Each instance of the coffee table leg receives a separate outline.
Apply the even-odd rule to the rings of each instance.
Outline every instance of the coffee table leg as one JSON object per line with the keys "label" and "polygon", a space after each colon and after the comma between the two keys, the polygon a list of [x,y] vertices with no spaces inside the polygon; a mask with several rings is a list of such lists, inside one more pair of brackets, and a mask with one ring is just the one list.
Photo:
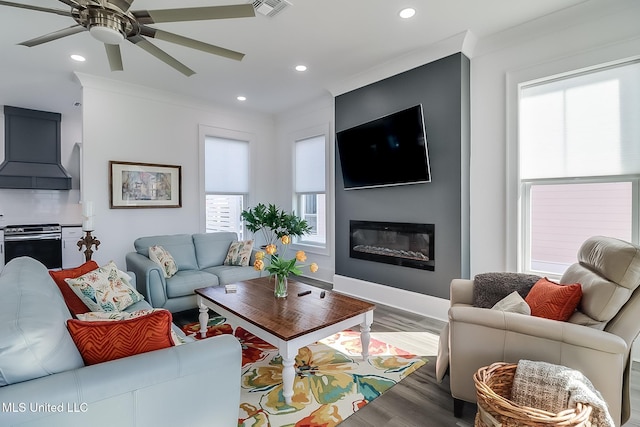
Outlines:
{"label": "coffee table leg", "polygon": [[208,307],[200,301],[199,302],[199,315],[198,317],[200,325],[200,329],[199,331],[201,335],[201,338],[206,338],[207,328],[209,318],[208,313]]}
{"label": "coffee table leg", "polygon": [[294,366],[295,362],[295,357],[297,354],[297,349],[286,348],[286,344],[279,349],[279,353],[282,358],[283,369],[282,370],[283,392],[286,404],[290,405],[292,401],[294,381],[295,377],[295,370]]}
{"label": "coffee table leg", "polygon": [[370,327],[373,321],[373,311],[368,311],[370,312],[365,313],[365,317],[364,322],[360,325],[360,329],[361,335],[360,333],[362,352],[362,356],[365,361],[369,355],[370,333]]}

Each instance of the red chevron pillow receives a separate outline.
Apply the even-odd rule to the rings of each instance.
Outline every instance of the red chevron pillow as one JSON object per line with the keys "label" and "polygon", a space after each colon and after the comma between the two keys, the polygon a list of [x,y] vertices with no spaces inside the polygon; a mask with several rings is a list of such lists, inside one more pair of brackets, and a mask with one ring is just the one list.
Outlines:
{"label": "red chevron pillow", "polygon": [[582,289],[580,284],[561,285],[549,280],[546,278],[542,278],[536,282],[527,295],[525,300],[531,309],[531,315],[561,321],[567,321],[575,311],[582,297]]}
{"label": "red chevron pillow", "polygon": [[67,327],[86,365],[91,365],[164,348],[172,347],[173,343],[171,336],[171,328],[172,316],[168,310],[159,310],[143,316],[117,321],[84,321],[73,319],[67,320]]}

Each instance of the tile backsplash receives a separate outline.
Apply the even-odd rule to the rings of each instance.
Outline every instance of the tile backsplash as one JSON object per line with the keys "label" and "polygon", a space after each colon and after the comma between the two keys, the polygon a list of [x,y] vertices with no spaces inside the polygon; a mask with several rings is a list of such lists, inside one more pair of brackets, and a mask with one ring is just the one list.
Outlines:
{"label": "tile backsplash", "polygon": [[0,227],[23,224],[56,223],[64,225],[80,224],[82,220],[82,208],[79,202],[80,190],[30,190],[0,189]]}

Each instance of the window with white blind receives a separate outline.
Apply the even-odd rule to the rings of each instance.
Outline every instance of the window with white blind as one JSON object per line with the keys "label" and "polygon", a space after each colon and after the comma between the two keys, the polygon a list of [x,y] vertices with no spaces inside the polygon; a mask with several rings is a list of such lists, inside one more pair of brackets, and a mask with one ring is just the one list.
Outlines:
{"label": "window with white blind", "polygon": [[240,241],[244,238],[244,227],[240,216],[245,205],[249,190],[249,142],[225,138],[205,136],[205,210],[206,232],[229,231],[236,232]]}
{"label": "window with white blind", "polygon": [[560,276],[576,259],[576,254],[581,243],[592,235],[604,235],[638,243],[639,214],[638,209],[638,188],[640,170],[640,62],[629,62],[519,86],[519,173],[521,196],[521,271]]}
{"label": "window with white blind", "polygon": [[325,155],[326,139],[325,134],[295,141],[295,179],[294,183],[297,203],[297,212],[300,217],[306,220],[311,227],[311,232],[301,237],[299,243],[321,246],[326,246],[326,208],[325,185]]}

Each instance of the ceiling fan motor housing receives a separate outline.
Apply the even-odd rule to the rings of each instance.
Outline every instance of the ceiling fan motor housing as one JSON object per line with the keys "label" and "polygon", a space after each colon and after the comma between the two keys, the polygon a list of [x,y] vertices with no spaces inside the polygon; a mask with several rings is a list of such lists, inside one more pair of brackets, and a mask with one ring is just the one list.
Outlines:
{"label": "ceiling fan motor housing", "polygon": [[79,24],[88,29],[93,37],[102,42],[108,44],[120,44],[124,39],[137,33],[131,19],[127,16],[114,10],[91,7],[78,11],[74,16]]}

